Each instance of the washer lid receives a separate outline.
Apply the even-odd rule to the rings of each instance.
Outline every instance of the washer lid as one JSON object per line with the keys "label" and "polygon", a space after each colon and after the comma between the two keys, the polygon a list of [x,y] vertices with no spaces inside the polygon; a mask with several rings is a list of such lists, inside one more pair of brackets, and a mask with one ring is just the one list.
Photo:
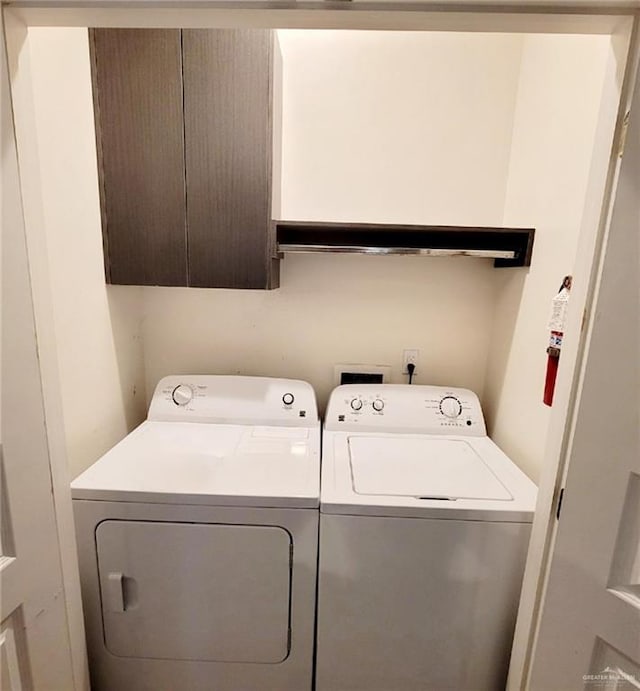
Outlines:
{"label": "washer lid", "polygon": [[514,497],[467,441],[435,438],[415,438],[368,436],[353,436],[348,439],[352,486],[355,493],[362,495],[400,496],[439,500],[473,499],[478,500],[511,501]]}

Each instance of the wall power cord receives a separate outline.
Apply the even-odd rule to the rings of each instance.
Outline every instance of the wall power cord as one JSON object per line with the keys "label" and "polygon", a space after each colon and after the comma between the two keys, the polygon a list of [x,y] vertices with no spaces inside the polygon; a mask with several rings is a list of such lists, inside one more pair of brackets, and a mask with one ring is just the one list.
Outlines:
{"label": "wall power cord", "polygon": [[410,386],[412,384],[413,376],[416,368],[415,364],[411,363],[407,363],[407,370],[409,378],[408,382]]}

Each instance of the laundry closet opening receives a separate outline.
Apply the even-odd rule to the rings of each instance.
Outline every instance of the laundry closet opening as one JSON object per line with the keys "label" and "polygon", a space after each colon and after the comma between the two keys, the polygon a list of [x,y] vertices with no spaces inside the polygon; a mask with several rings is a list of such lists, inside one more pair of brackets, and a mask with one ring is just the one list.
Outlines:
{"label": "laundry closet opening", "polygon": [[[55,322],[57,354],[70,475],[75,477],[143,420],[156,382],[166,374],[193,373],[247,374],[305,379],[314,386],[322,409],[333,386],[334,363],[358,362],[390,365],[392,383],[407,382],[400,368],[403,347],[421,350],[416,383],[468,387],[479,395],[492,438],[536,483],[540,478],[551,411],[542,401],[549,334],[547,327],[551,303],[565,274],[574,275],[574,286],[587,285],[597,232],[599,204],[603,193],[626,53],[610,35],[282,29],[275,32],[282,60],[282,135],[273,141],[282,164],[272,192],[279,197],[279,219],[290,220],[536,228],[531,267],[495,269],[491,259],[460,257],[286,255],[281,264],[280,288],[272,291],[106,285],[105,278],[88,29],[29,27],[22,48],[12,56],[32,85],[32,113],[16,108],[17,129],[36,134],[42,222],[47,238],[46,265]],[[569,309],[582,310],[587,289],[583,287]],[[574,368],[574,354],[561,359],[561,368]]]}

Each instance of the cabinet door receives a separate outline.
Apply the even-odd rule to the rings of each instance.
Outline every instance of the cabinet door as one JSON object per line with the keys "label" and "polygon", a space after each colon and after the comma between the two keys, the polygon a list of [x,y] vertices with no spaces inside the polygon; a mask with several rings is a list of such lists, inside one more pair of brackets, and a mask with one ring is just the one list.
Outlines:
{"label": "cabinet door", "polygon": [[183,30],[184,97],[189,273],[189,284],[193,286],[264,289],[277,285],[277,263],[272,260],[271,230],[272,102],[272,32],[265,30],[187,30]]}
{"label": "cabinet door", "polygon": [[181,37],[180,30],[95,29],[91,31],[92,64],[106,272],[108,282],[119,284],[154,285],[187,285],[186,201],[185,196]]}

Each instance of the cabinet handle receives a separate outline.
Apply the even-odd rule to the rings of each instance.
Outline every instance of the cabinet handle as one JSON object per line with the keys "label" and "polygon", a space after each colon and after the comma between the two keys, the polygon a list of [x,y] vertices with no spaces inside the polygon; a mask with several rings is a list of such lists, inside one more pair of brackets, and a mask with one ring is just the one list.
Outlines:
{"label": "cabinet handle", "polygon": [[107,576],[107,597],[109,605],[109,610],[113,612],[125,612],[124,585],[124,575],[120,572],[110,572]]}

